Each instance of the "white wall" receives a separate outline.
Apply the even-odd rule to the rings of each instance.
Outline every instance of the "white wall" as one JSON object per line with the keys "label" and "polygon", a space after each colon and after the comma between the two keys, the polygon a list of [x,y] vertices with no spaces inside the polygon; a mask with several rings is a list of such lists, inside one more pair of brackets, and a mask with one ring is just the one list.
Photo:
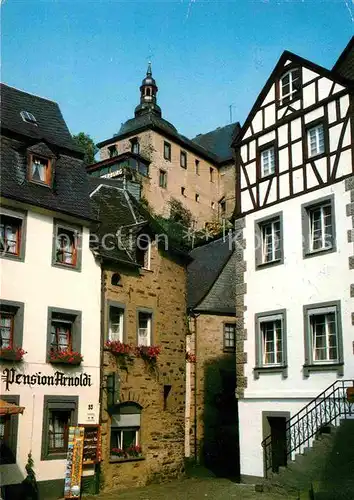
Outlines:
{"label": "white wall", "polygon": [[[354,299],[350,297],[350,285],[353,281],[349,267],[348,259],[353,253],[353,243],[347,242],[347,232],[350,228],[351,220],[346,214],[346,205],[350,203],[350,193],[345,191],[345,181],[333,185],[295,198],[247,216],[245,232],[246,243],[245,258],[247,262],[247,269],[244,280],[247,284],[245,324],[248,334],[245,344],[248,360],[245,369],[248,383],[244,398],[259,398],[314,397],[337,379],[337,372],[311,372],[309,377],[304,377],[302,370],[304,362],[304,339],[303,306],[308,304],[339,300],[341,304],[344,360],[344,378],[354,378],[354,360],[352,344],[353,338],[353,327],[351,323],[351,313],[354,309]],[[288,377],[283,379],[280,373],[261,374],[258,380],[254,380],[253,371],[255,364],[255,313],[286,308],[288,372]],[[302,233],[301,204],[313,201],[334,192],[336,235],[337,251],[304,259],[302,252]],[[269,216],[281,211],[283,216],[284,263],[255,271],[255,249],[254,224],[257,219]]]}
{"label": "white wall", "polygon": [[[56,460],[40,461],[41,450],[44,395],[79,395],[79,423],[98,423],[99,415],[98,403],[99,399],[100,337],[100,315],[101,277],[100,270],[89,248],[89,230],[84,227],[82,238],[82,272],[52,267],[53,218],[48,216],[33,212],[28,212],[27,221],[25,262],[20,262],[1,258],[1,298],[6,300],[24,302],[24,317],[23,348],[27,353],[22,364],[14,363],[13,367],[25,374],[34,374],[40,371],[42,375],[51,375],[56,371],[63,371],[67,375],[78,375],[83,372],[91,375],[91,387],[56,387],[35,385],[31,386],[12,384],[7,392],[2,382],[1,393],[5,395],[20,395],[20,405],[25,407],[24,414],[19,416],[19,428],[17,444],[17,466],[13,465],[1,466],[2,484],[13,484],[19,482],[23,477],[28,452],[32,449],[37,481],[64,478],[65,460]],[[79,367],[64,368],[46,363],[47,321],[47,314],[49,306],[82,311],[81,338],[81,353],[84,359]],[[93,404],[93,410],[88,410],[88,404]],[[6,367],[12,366],[7,363]]]}

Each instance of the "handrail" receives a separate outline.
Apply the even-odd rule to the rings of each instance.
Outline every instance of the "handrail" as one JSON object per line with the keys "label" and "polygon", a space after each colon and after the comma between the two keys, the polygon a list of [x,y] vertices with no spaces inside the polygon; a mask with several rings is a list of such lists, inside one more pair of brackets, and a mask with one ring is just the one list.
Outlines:
{"label": "handrail", "polygon": [[[286,422],[287,445],[286,456],[289,457],[293,453],[300,450],[302,446],[307,442],[310,446],[310,441],[319,431],[323,427],[329,424],[343,415],[345,417],[350,414],[354,414],[354,403],[349,403],[346,398],[345,391],[348,387],[354,386],[354,380],[340,380],[334,382],[306,405]],[[272,456],[272,439],[270,434],[261,443],[264,450],[265,468],[265,474],[267,478],[269,470],[274,470]]]}

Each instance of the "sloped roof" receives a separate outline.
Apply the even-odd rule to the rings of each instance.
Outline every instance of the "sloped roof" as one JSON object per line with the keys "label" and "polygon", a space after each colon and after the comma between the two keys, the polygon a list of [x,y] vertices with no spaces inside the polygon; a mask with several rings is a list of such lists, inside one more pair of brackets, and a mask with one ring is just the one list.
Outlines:
{"label": "sloped roof", "polygon": [[[159,224],[136,199],[133,195],[126,190],[111,182],[103,182],[95,186],[92,181],[91,201],[94,214],[101,221],[92,227],[93,233],[98,236],[99,244],[94,249],[105,259],[119,262],[137,267],[139,266],[136,260],[135,243],[137,235],[143,230],[148,234],[165,234],[165,232]],[[188,261],[191,261],[189,255],[183,248],[179,248],[175,241],[169,238],[167,252],[171,254],[176,254]],[[103,239],[105,235],[111,235],[106,241],[106,245],[103,244]],[[120,234],[119,243],[114,235]],[[99,179],[94,179],[96,184]],[[163,238],[160,243],[163,244]]]}
{"label": "sloped roof", "polygon": [[253,119],[257,112],[260,105],[263,101],[270,89],[275,79],[283,69],[286,61],[290,60],[317,73],[342,85],[347,87],[352,85],[352,83],[341,75],[325,68],[297,55],[288,51],[284,51],[273,70],[257,98],[238,134],[233,141],[233,147],[242,143],[243,137]]}
{"label": "sloped roof", "polygon": [[[83,152],[74,142],[57,103],[39,96],[34,95],[15,88],[2,83],[0,87],[1,95],[1,128],[20,134],[37,141],[43,140],[57,146],[68,149],[74,152]],[[37,124],[28,123],[21,118],[21,111],[26,111],[34,115]]]}
{"label": "sloped roof", "polygon": [[177,129],[172,124],[156,114],[152,112],[148,112],[129,120],[123,124],[118,134],[106,140],[99,142],[96,146],[100,148],[121,139],[141,132],[145,130],[152,129],[162,133],[165,136],[174,140],[182,146],[187,148],[204,158],[216,164],[222,160],[217,155],[197,143],[178,133]]}
{"label": "sloped roof", "polygon": [[238,121],[234,123],[230,124],[223,127],[219,127],[214,130],[204,134],[199,134],[191,140],[197,144],[198,144],[219,157],[220,161],[233,160],[233,151],[231,147],[232,142],[234,138],[237,134],[240,129],[240,125]]}
{"label": "sloped roof", "polygon": [[[217,279],[228,262],[233,252],[233,248],[228,237],[226,237],[211,242],[205,245],[196,248],[189,253],[194,260],[188,266],[187,305],[189,309],[196,309],[212,288]],[[215,309],[223,309],[225,304],[219,303],[215,305]]]}
{"label": "sloped roof", "polygon": [[332,69],[332,71],[342,76],[351,80],[354,80],[354,37],[352,37],[347,45],[344,50],[339,57]]}

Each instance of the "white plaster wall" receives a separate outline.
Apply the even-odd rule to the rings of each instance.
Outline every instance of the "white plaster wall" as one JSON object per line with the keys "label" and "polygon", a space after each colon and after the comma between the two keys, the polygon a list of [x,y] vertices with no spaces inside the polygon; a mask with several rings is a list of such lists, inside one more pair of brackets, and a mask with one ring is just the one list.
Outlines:
{"label": "white plaster wall", "polygon": [[[341,305],[344,357],[344,378],[354,378],[353,329],[351,322],[351,313],[354,309],[354,298],[350,298],[350,284],[354,281],[348,266],[349,256],[353,254],[353,243],[347,243],[347,232],[350,228],[350,218],[346,216],[346,205],[350,203],[349,192],[345,192],[345,183],[343,181],[330,186],[295,198],[247,216],[245,232],[246,243],[245,258],[247,262],[247,269],[244,280],[247,284],[245,324],[248,334],[245,344],[248,360],[245,368],[248,381],[245,398],[261,398],[314,397],[337,379],[337,372],[311,372],[309,377],[305,378],[302,371],[304,356],[303,305],[328,301],[341,300]],[[287,312],[287,335],[288,377],[284,380],[280,374],[262,374],[257,381],[253,376],[253,369],[255,365],[255,313],[284,308]],[[333,192],[335,197],[335,211],[337,251],[319,256],[303,259],[302,246],[301,204],[314,201]],[[284,250],[284,264],[255,271],[255,252],[254,221],[280,211],[283,212]]]}
{"label": "white plaster wall", "polygon": [[311,400],[307,399],[277,399],[271,398],[266,400],[249,399],[239,401],[238,412],[240,433],[239,437],[240,443],[240,471],[242,475],[263,477],[264,474],[263,451],[261,444],[263,439],[262,412],[290,412],[291,416],[295,414]]}
{"label": "white plaster wall", "polygon": [[[9,391],[5,390],[4,381],[1,386],[1,393],[7,395],[20,395],[20,405],[25,407],[24,414],[19,416],[19,425],[17,445],[17,465],[1,466],[2,484],[13,484],[22,480],[25,474],[24,469],[28,454],[31,448],[38,481],[64,478],[65,460],[55,460],[41,461],[42,424],[43,418],[43,395],[79,395],[79,423],[98,423],[99,410],[100,322],[100,270],[89,248],[89,230],[83,227],[82,242],[82,265],[81,272],[58,268],[51,266],[52,252],[53,218],[39,213],[28,212],[27,221],[25,262],[18,262],[5,259],[1,259],[1,299],[24,302],[24,317],[23,348],[27,353],[22,364],[14,363],[14,368],[24,374],[34,374],[40,371],[42,375],[52,375],[56,371],[63,371],[67,375],[77,376],[81,373],[86,373],[91,376],[91,387],[32,386],[12,384]],[[81,353],[84,359],[80,367],[62,368],[46,363],[47,314],[49,306],[82,311],[81,338]],[[93,410],[88,410],[88,404],[93,404]]]}

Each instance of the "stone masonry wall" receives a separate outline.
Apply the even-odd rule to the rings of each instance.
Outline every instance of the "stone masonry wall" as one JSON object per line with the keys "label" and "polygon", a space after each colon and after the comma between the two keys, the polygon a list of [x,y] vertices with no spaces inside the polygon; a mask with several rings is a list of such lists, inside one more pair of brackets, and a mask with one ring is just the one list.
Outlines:
{"label": "stone masonry wall", "polygon": [[[205,314],[201,314],[190,319],[191,339],[191,351],[196,352],[196,363],[191,365],[191,385],[189,433],[190,441],[190,457],[223,474],[227,474],[229,468],[234,469],[238,462],[237,433],[237,412],[235,395],[236,373],[235,353],[224,352],[223,337],[224,323],[236,323],[236,317]],[[230,475],[235,475],[235,471],[230,471]]]}
{"label": "stone masonry wall", "polygon": [[[153,131],[146,131],[132,136],[139,139],[141,155],[151,160],[148,183],[143,180],[143,189],[142,194],[157,213],[165,216],[169,215],[168,202],[172,196],[182,202],[184,206],[192,212],[198,228],[204,227],[205,222],[217,221],[219,214],[218,202],[224,195],[227,200],[227,207],[226,217],[230,217],[234,209],[235,187],[235,169],[233,165],[224,166],[219,170],[211,163],[186,150],[178,144]],[[131,150],[130,137],[116,142],[119,154]],[[159,187],[159,174],[160,168],[167,173],[167,188]],[[171,161],[166,160],[163,156],[164,140],[171,144]],[[180,163],[180,151],[185,151],[187,155],[187,168],[181,168]],[[100,156],[102,160],[108,158],[108,145],[100,149]],[[199,160],[199,174],[196,173],[195,160]],[[214,169],[211,182],[210,168]],[[181,187],[185,187],[185,194],[181,192]],[[199,201],[195,199],[196,194],[199,194]]]}
{"label": "stone masonry wall", "polygon": [[[107,391],[103,388],[101,411],[102,433],[102,480],[104,492],[113,489],[140,486],[156,481],[161,481],[181,475],[184,465],[184,442],[185,348],[186,326],[185,316],[186,304],[186,277],[185,266],[159,253],[153,246],[151,260],[151,271],[132,272],[120,267],[111,268],[106,267],[104,271],[104,285],[105,299],[119,302],[125,305],[126,324],[125,342],[136,344],[137,334],[137,308],[144,307],[153,309],[153,345],[161,345],[162,351],[158,358],[157,373],[151,372],[141,358],[134,358],[132,364],[125,370],[110,352],[104,351],[103,375],[118,371],[121,379],[120,388],[120,400],[134,402],[142,405],[140,439],[144,460],[115,463],[110,459],[110,417],[107,411]],[[121,276],[121,286],[111,286],[111,277],[113,272],[119,272]],[[171,390],[164,410],[164,385],[171,385]],[[105,308],[104,331],[107,332],[107,313]]]}

